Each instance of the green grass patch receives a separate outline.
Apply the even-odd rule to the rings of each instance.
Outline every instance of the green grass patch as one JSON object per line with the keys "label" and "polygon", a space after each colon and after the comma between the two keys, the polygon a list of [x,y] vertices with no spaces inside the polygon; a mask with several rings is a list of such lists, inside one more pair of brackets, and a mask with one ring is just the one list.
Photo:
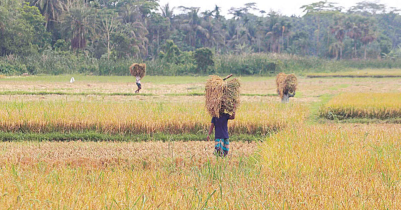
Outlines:
{"label": "green grass patch", "polygon": [[326,94],[319,96],[320,101],[312,103],[309,107],[309,115],[307,119],[307,123],[311,124],[322,123],[322,118],[319,117],[319,112],[322,106],[331,100],[334,96],[334,95],[329,94]]}
{"label": "green grass patch", "polygon": [[[0,132],[0,141],[73,141],[77,140],[86,141],[127,141],[131,142],[152,141],[202,141],[206,140],[206,134],[169,134],[159,133],[149,134],[127,135],[113,135],[94,132],[87,132],[65,133],[56,132],[48,133],[27,133],[19,132],[15,133],[11,132]],[[267,137],[263,135],[255,135],[242,134],[238,135],[233,135],[230,137],[230,141],[263,141]]]}
{"label": "green grass patch", "polygon": [[[401,118],[396,118],[382,119],[378,119],[360,118],[352,118],[348,119],[338,120],[335,122],[340,123],[350,123],[367,124],[401,124]],[[325,121],[333,121],[328,119]]]}
{"label": "green grass patch", "polygon": [[[75,74],[71,75],[40,75],[21,77],[23,76],[14,76],[3,78],[2,81],[30,82],[55,83],[69,83],[71,77],[74,77],[76,83],[135,83],[135,78],[131,76],[92,76],[86,75]],[[201,83],[205,83],[209,76],[145,76],[141,81],[145,83],[162,84],[186,84]],[[246,77],[240,77],[241,81],[247,82],[263,81],[270,78],[266,77],[248,76]],[[227,75],[221,75],[222,78]]]}
{"label": "green grass patch", "polygon": [[189,93],[173,93],[165,94],[165,96],[205,96],[205,93],[193,92]]}
{"label": "green grass patch", "polygon": [[338,90],[344,88],[346,88],[350,86],[349,84],[339,84],[341,85],[337,85],[329,88],[329,90]]}
{"label": "green grass patch", "polygon": [[[297,91],[294,97],[295,98],[301,98],[305,95],[301,92]],[[278,94],[275,94],[275,96],[278,96]]]}

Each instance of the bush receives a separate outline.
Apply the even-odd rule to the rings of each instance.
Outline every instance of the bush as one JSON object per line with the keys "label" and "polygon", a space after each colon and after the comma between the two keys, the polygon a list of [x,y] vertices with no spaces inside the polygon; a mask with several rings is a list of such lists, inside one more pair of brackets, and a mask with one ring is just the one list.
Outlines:
{"label": "bush", "polygon": [[140,63],[145,62],[147,65],[147,75],[164,75],[168,76],[202,74],[204,75],[213,74],[226,75],[232,73],[238,75],[254,75],[273,76],[280,72],[302,74],[306,73],[327,72],[336,72],[351,69],[361,69],[370,68],[374,69],[401,68],[401,59],[363,60],[346,60],[336,61],[311,57],[302,57],[285,54],[268,54],[260,53],[240,55],[218,55],[212,60],[209,48],[197,49],[198,54],[190,52],[181,52],[176,63],[169,63],[164,59],[160,59],[144,61],[136,59],[98,59],[87,56],[83,53],[77,54],[67,51],[59,51],[47,50],[40,55],[34,55],[23,57],[19,57],[9,56],[0,58],[0,74],[13,75],[18,75],[28,72],[31,74],[71,74],[75,73],[99,75],[106,75],[129,76],[129,66],[133,63]]}
{"label": "bush", "polygon": [[4,61],[0,61],[0,74],[9,75],[19,75],[27,72],[27,67],[23,64],[16,64],[14,65]]}

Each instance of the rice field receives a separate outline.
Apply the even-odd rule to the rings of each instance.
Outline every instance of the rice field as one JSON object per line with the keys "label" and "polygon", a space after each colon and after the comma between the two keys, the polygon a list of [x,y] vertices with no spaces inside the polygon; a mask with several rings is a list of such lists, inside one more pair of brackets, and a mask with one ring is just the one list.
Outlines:
{"label": "rice field", "polygon": [[316,125],[314,126],[297,126],[279,133],[267,139],[261,150],[261,161],[264,166],[262,170],[266,180],[270,181],[270,186],[275,193],[269,197],[275,207],[293,209],[400,209],[399,200],[401,196],[400,184],[401,168],[401,127],[397,125]]}
{"label": "rice field", "polygon": [[[60,132],[64,133],[73,132],[81,132],[92,131],[109,134],[140,134],[144,133],[148,134],[157,133],[177,134],[188,133],[205,133],[210,124],[211,118],[207,113],[203,103],[196,103],[184,102],[180,103],[158,102],[131,102],[121,103],[90,101],[57,101],[53,102],[0,102],[0,131],[7,132],[32,132],[37,133]],[[239,108],[236,120],[230,121],[229,128],[232,134],[244,134],[263,135],[286,128],[288,122],[297,123],[301,123],[306,116],[306,107],[301,104],[293,104],[288,106],[284,106],[279,103],[256,103],[244,102]]]}
{"label": "rice field", "polygon": [[320,109],[320,116],[329,119],[337,119],[360,118],[378,119],[401,118],[401,93],[344,93],[336,96],[332,99]]}
{"label": "rice field", "polygon": [[[198,141],[206,138],[211,119],[205,106],[204,87],[207,77],[145,77],[143,81],[143,95],[132,94],[135,88],[132,77],[95,77],[75,76],[76,83],[68,84],[69,75],[55,77],[47,76],[1,79],[0,89],[0,137],[8,135],[7,140],[0,143],[0,209],[400,209],[401,190],[401,125],[376,123],[359,124],[327,119],[377,119],[400,118],[401,108],[401,81],[393,78],[311,78],[298,77],[297,95],[287,104],[281,104],[276,91],[275,78],[241,77],[241,104],[236,113],[236,118],[228,123],[231,141],[229,155],[225,158],[214,156],[214,141]],[[72,141],[74,135],[83,136],[89,133],[106,136],[104,141]],[[49,141],[26,141],[24,135],[55,137]],[[246,141],[243,135],[258,136],[256,141]],[[21,135],[13,140],[13,134]],[[186,138],[169,138],[175,136]]]}
{"label": "rice field", "polygon": [[85,142],[25,142],[3,143],[0,148],[2,154],[0,174],[0,189],[2,193],[0,208],[24,209],[29,208],[39,209],[48,208],[103,209],[135,208],[156,209],[201,209],[206,208],[229,209],[259,209],[263,208],[308,209],[397,209],[400,195],[401,158],[400,154],[401,126],[353,125],[346,126],[332,125],[301,125],[292,127],[270,137],[262,144],[233,142],[231,155],[225,159],[214,157],[210,151],[213,142],[165,142],[122,143],[104,142],[93,143]]}
{"label": "rice field", "polygon": [[[256,186],[257,174],[251,170],[245,158],[250,156],[256,149],[256,143],[247,143],[233,142],[231,146],[232,151],[228,158],[223,159],[214,157],[209,149],[214,142],[173,142],[169,143],[155,142],[131,143],[119,143],[103,142],[99,143],[77,142],[18,142],[16,143],[2,143],[1,148],[2,153],[0,175],[1,209],[65,209],[163,209],[179,209],[206,208],[219,203],[220,206],[243,208],[250,203],[244,199],[249,193],[249,184]],[[255,201],[249,207],[258,205]],[[245,189],[237,192],[233,189]]]}

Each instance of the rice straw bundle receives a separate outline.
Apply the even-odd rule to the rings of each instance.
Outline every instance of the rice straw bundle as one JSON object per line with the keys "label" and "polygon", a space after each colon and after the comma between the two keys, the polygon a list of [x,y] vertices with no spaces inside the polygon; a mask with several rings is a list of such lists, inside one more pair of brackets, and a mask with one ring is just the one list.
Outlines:
{"label": "rice straw bundle", "polygon": [[132,76],[138,76],[142,79],[146,74],[146,64],[144,63],[140,64],[136,63],[133,63],[130,67],[129,69]]}
{"label": "rice straw bundle", "polygon": [[298,82],[297,84],[297,77],[293,74],[288,74],[284,82],[285,84],[284,93],[294,94],[296,91]]}
{"label": "rice straw bundle", "polygon": [[298,83],[297,82],[297,77],[293,74],[288,74],[288,75],[284,73],[279,73],[276,78],[277,91],[281,99],[282,97],[283,99],[284,94],[295,94],[296,88]]}
{"label": "rice straw bundle", "polygon": [[240,102],[240,83],[238,79],[234,79],[227,82],[217,76],[213,75],[207,80],[205,89],[206,91],[206,108],[210,115],[214,117],[219,117],[220,113],[225,113],[232,114],[238,106]]}
{"label": "rice straw bundle", "polygon": [[240,103],[240,83],[238,79],[236,78],[227,82],[226,83],[226,87],[223,92],[222,103],[221,108],[221,112],[223,113],[227,113],[232,114]]}

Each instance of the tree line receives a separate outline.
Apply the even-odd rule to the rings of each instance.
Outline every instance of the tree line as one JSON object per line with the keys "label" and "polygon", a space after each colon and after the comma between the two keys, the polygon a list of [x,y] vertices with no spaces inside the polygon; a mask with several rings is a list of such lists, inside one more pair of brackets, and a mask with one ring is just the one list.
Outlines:
{"label": "tree line", "polygon": [[399,8],[388,8],[382,4],[363,1],[346,10],[335,3],[322,1],[302,6],[304,16],[286,16],[273,11],[267,12],[258,8],[255,3],[247,3],[242,7],[229,9],[230,18],[221,15],[221,9],[217,4],[213,10],[201,12],[201,8],[184,6],[173,8],[168,5],[160,5],[156,0],[5,0],[0,0],[0,56],[16,56],[23,57],[35,55],[54,54],[68,56],[81,56],[92,59],[117,60],[121,59],[158,60],[168,63],[183,64],[194,58],[193,54],[197,49],[208,48],[214,55],[245,55],[255,53],[270,53],[317,57],[336,60],[393,59],[401,58],[401,17]]}

